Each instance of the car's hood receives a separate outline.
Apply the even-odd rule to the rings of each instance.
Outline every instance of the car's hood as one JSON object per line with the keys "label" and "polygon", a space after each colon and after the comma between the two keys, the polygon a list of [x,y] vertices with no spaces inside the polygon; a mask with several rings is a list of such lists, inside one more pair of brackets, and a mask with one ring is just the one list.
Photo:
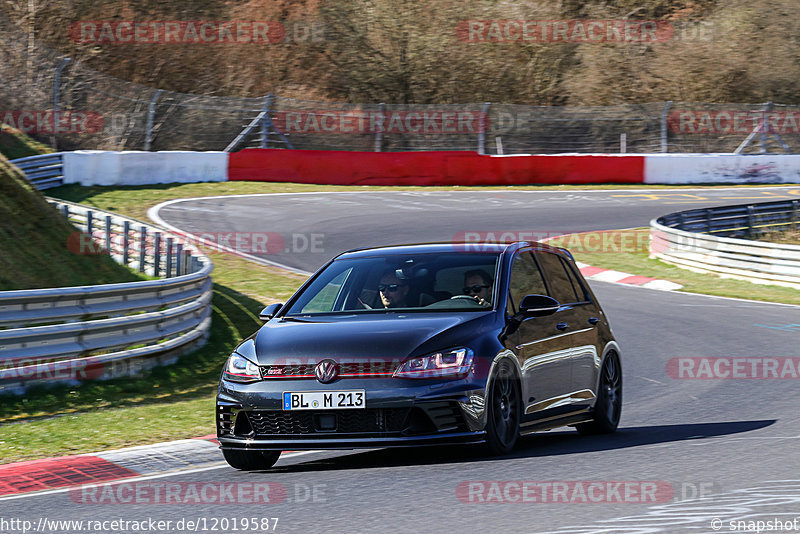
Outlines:
{"label": "car's hood", "polygon": [[[274,319],[265,324],[254,337],[257,357],[259,365],[277,364],[280,360],[290,360],[296,363],[314,363],[326,358],[332,358],[338,361],[373,359],[403,359],[423,349],[436,350],[444,349],[469,340],[465,330],[474,333],[474,323],[487,318],[487,313],[437,314],[432,313],[418,314],[370,314],[342,316],[329,316],[318,318],[297,320]],[[437,341],[447,346],[436,346]]]}

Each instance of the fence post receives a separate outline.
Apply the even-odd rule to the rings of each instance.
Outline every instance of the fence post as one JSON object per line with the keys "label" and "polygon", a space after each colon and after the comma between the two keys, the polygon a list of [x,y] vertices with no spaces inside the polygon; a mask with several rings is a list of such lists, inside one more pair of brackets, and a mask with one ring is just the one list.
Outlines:
{"label": "fence post", "polygon": [[176,244],[175,261],[175,276],[181,276],[183,249],[183,244],[180,243]]}
{"label": "fence post", "polygon": [[112,254],[111,245],[111,216],[107,215],[105,218],[105,247],[108,254],[110,255]]}
{"label": "fence post", "polygon": [[154,261],[153,259],[154,267],[154,276],[159,278],[160,272],[160,264],[161,242],[161,232],[156,232],[154,238]]}
{"label": "fence post", "polygon": [[93,211],[91,210],[87,210],[86,215],[87,218],[86,223],[86,233],[91,237],[92,237],[93,227]]}
{"label": "fence post", "polygon": [[755,209],[753,205],[747,205],[747,220],[748,228],[747,235],[749,239],[753,239],[755,235]]}
{"label": "fence post", "polygon": [[140,236],[139,259],[139,272],[145,272],[146,258],[147,233],[147,229],[145,226],[141,226],[140,231]]}
{"label": "fence post", "polygon": [[123,223],[123,261],[123,265],[127,266],[129,261],[129,239],[130,223],[127,219]]}
{"label": "fence post", "polygon": [[264,103],[262,107],[263,116],[260,122],[260,148],[268,148],[268,136],[269,132],[268,123],[268,117],[274,96],[271,94],[266,95]]}
{"label": "fence post", "polygon": [[797,230],[800,226],[800,200],[792,200],[792,229]]}
{"label": "fence post", "polygon": [[144,151],[150,151],[151,148],[152,134],[156,103],[160,95],[163,91],[159,88],[154,94],[149,103],[146,125],[145,140]]}
{"label": "fence post", "polygon": [[69,217],[70,213],[69,210],[69,206],[66,204],[65,204],[61,206],[62,212],[65,218],[69,221]]}
{"label": "fence post", "polygon": [[383,123],[385,119],[385,104],[381,102],[378,106],[381,119],[378,123],[379,124],[378,129],[375,134],[374,151],[377,152],[381,152],[382,150]]}
{"label": "fence post", "polygon": [[668,130],[667,126],[668,116],[669,110],[672,104],[672,101],[667,101],[661,115],[661,153],[668,153]]}
{"label": "fence post", "polygon": [[172,273],[173,245],[173,238],[166,238],[166,253],[165,278],[169,278],[172,277]]}
{"label": "fence post", "polygon": [[60,83],[60,77],[62,71],[72,59],[68,57],[64,57],[54,72],[53,89],[53,133],[51,141],[53,147],[57,152],[57,144],[56,133],[57,133],[60,120],[59,105]]}
{"label": "fence post", "polygon": [[485,119],[489,108],[491,104],[490,102],[484,102],[481,109],[481,113],[479,119],[478,140],[478,155],[485,155],[485,139],[486,121]]}
{"label": "fence post", "polygon": [[767,113],[772,109],[772,103],[768,101],[764,106],[762,110],[761,125],[760,133],[761,147],[760,151],[762,155],[767,153],[767,135],[769,128],[767,120]]}

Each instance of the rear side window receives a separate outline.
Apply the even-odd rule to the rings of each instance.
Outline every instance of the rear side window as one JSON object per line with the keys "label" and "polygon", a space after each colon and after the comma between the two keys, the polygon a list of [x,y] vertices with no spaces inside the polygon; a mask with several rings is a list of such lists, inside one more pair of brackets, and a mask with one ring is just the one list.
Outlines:
{"label": "rear side window", "polygon": [[510,282],[510,295],[515,311],[518,307],[523,297],[530,294],[536,294],[547,295],[547,290],[541,272],[530,252],[521,252],[516,255],[512,267]]}
{"label": "rear side window", "polygon": [[546,274],[549,284],[550,296],[562,304],[581,302],[586,300],[584,292],[571,269],[563,258],[555,254],[546,252],[538,252],[536,257]]}

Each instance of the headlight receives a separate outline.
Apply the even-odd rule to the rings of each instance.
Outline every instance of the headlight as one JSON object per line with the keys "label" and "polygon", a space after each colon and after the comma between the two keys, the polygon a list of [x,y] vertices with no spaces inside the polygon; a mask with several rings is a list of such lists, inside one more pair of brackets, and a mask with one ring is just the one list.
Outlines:
{"label": "headlight", "polygon": [[469,348],[459,348],[447,351],[439,352],[425,356],[408,359],[398,367],[393,376],[399,378],[437,378],[441,377],[452,378],[460,378],[466,375],[472,367],[473,353]]}
{"label": "headlight", "polygon": [[223,378],[230,381],[244,383],[262,380],[259,367],[255,364],[238,354],[234,353],[228,359],[226,363]]}

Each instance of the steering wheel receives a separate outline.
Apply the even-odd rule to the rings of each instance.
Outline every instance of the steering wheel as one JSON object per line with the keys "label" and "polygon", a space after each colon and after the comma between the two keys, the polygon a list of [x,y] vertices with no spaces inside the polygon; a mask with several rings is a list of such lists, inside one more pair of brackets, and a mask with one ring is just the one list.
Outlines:
{"label": "steering wheel", "polygon": [[456,295],[450,298],[451,300],[462,299],[467,299],[472,300],[477,302],[477,300],[476,298],[470,295]]}

